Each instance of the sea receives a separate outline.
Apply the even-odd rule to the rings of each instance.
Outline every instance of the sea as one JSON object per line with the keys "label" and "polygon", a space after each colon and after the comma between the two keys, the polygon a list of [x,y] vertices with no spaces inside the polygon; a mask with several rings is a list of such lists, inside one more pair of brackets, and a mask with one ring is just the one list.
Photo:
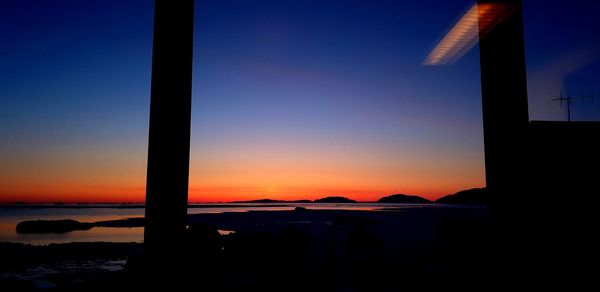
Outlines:
{"label": "sea", "polygon": [[[92,222],[122,219],[137,217],[143,217],[145,211],[143,205],[118,205],[106,204],[88,205],[12,205],[0,206],[0,242],[13,242],[37,245],[46,245],[54,243],[85,242],[143,242],[143,227],[124,228],[120,227],[95,227],[89,230],[60,233],[28,234],[20,234],[16,232],[16,226],[19,222],[31,220],[50,220],[71,219],[83,222]],[[379,211],[389,209],[400,210],[406,208],[447,208],[451,206],[435,204],[404,204],[352,203],[225,203],[223,204],[191,204],[188,209],[188,214],[261,211],[289,211],[299,207],[316,210],[350,210]],[[231,231],[223,230],[222,232],[226,233]]]}

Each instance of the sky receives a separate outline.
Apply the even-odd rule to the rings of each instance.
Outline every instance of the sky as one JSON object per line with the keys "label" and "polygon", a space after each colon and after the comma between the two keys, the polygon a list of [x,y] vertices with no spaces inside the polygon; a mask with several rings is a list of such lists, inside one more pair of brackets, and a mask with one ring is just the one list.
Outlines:
{"label": "sky", "polygon": [[[423,66],[423,61],[448,30],[474,3],[470,1],[246,0],[198,0],[195,11],[192,129],[189,202],[217,202],[257,199],[311,199],[336,195],[367,202],[395,193],[415,194],[432,199],[464,189],[484,186],[483,143],[478,46],[454,63],[446,66]],[[145,189],[151,67],[153,1],[1,0],[0,23],[0,202],[143,202]],[[596,15],[600,4],[579,0],[567,2],[531,0],[524,3],[525,32],[530,118],[536,120],[565,120],[566,110],[550,100],[562,90],[577,95],[595,93],[599,98],[594,104],[575,103],[572,114],[574,120],[600,120],[600,20]]]}

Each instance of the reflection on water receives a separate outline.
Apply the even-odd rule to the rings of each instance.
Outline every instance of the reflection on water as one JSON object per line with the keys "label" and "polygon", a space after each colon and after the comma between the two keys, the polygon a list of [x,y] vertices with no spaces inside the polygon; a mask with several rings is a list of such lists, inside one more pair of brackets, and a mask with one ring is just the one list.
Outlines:
{"label": "reflection on water", "polygon": [[0,241],[4,241],[26,243],[36,245],[47,245],[53,243],[87,242],[96,242],[100,241],[107,242],[137,242],[141,243],[143,240],[143,227],[128,228],[100,227],[95,227],[89,230],[80,230],[63,233],[20,234],[15,232],[15,225],[11,224],[12,228],[5,233],[3,229],[0,237]]}
{"label": "reflection on water", "polygon": [[[0,242],[17,242],[38,245],[46,245],[52,243],[85,242],[143,242],[143,227],[128,228],[96,227],[88,230],[63,233],[33,234],[16,234],[16,224],[28,220],[48,220],[71,219],[83,222],[93,222],[145,216],[143,207],[137,208],[84,208],[47,206],[43,208],[26,208],[0,207]],[[248,204],[223,204],[213,205],[209,204],[197,205],[188,209],[189,214],[260,211],[290,211],[298,207],[315,210],[353,210],[376,211],[386,208],[392,208],[399,210],[410,208],[433,207],[448,207],[443,205],[419,204],[404,204],[350,203],[345,204],[305,203],[294,203],[270,204],[250,203]],[[223,235],[232,234],[232,230],[218,230]]]}
{"label": "reflection on water", "polygon": [[0,207],[0,242],[17,242],[38,245],[46,245],[52,243],[85,242],[94,242],[98,241],[113,242],[142,242],[143,236],[143,228],[116,228],[96,227],[89,230],[74,231],[65,233],[27,234],[16,234],[16,225],[20,222],[28,220],[50,220],[71,219],[83,222],[93,222],[107,220],[113,220],[134,217],[140,217],[144,215],[144,208],[138,208],[125,209],[115,208],[66,208],[49,206],[48,208],[20,208]]}
{"label": "reflection on water", "polygon": [[219,229],[217,230],[220,235],[229,235],[235,233],[235,231],[231,230],[225,230]]}

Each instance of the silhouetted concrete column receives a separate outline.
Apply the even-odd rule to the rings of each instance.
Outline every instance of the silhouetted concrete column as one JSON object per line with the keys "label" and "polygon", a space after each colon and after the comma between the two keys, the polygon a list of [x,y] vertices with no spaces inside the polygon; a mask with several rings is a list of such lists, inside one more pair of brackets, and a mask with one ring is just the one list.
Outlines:
{"label": "silhouetted concrete column", "polygon": [[527,232],[532,230],[525,226],[530,225],[526,216],[527,209],[524,203],[530,195],[527,190],[529,170],[528,153],[528,108],[522,12],[521,0],[479,0],[478,4],[512,4],[512,12],[489,32],[482,31],[481,25],[485,22],[480,13],[480,60],[486,179],[487,188],[491,191],[490,208],[492,220],[490,241],[493,245],[491,249],[491,266],[495,269],[492,274],[503,275],[504,280],[493,279],[511,288],[523,277],[528,246]]}
{"label": "silhouetted concrete column", "polygon": [[480,45],[481,87],[482,95],[486,183],[488,188],[499,196],[508,196],[513,195],[525,184],[528,173],[527,150],[528,145],[527,134],[529,122],[523,30],[522,9],[521,0],[478,0],[480,4],[494,3],[511,5],[513,11],[493,29],[486,34],[481,36]]}
{"label": "silhouetted concrete column", "polygon": [[194,8],[194,0],[155,0],[155,7],[150,114],[150,119],[146,197],[146,217],[144,240],[146,254],[153,256],[176,252],[181,245],[185,231],[187,211],[190,140],[192,72]]}

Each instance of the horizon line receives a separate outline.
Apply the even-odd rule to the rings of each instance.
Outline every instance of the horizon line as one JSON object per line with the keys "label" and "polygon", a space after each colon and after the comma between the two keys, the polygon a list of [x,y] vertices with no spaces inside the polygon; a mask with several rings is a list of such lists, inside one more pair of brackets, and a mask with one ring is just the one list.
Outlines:
{"label": "horizon line", "polygon": [[[377,203],[379,199],[390,196],[397,195],[415,196],[429,201],[434,202],[441,198],[458,193],[458,192],[443,195],[436,199],[428,199],[421,195],[408,194],[404,193],[398,193],[381,196],[378,200],[357,200],[344,196],[326,196],[315,199],[293,199],[285,200],[281,199],[263,198],[243,200],[221,201],[188,201],[187,204],[220,204],[243,203],[249,203],[257,201],[270,200],[275,202],[272,203],[300,203],[297,201],[308,201],[305,203],[314,203],[318,200],[325,198],[338,197],[353,200],[353,203]],[[69,201],[18,201],[14,201],[0,202],[0,206],[19,205],[53,205],[57,206],[64,205],[126,205],[145,205],[146,201],[127,201],[123,202],[107,201],[103,202]],[[481,188],[486,188],[484,187],[476,187],[463,190],[467,190]]]}

